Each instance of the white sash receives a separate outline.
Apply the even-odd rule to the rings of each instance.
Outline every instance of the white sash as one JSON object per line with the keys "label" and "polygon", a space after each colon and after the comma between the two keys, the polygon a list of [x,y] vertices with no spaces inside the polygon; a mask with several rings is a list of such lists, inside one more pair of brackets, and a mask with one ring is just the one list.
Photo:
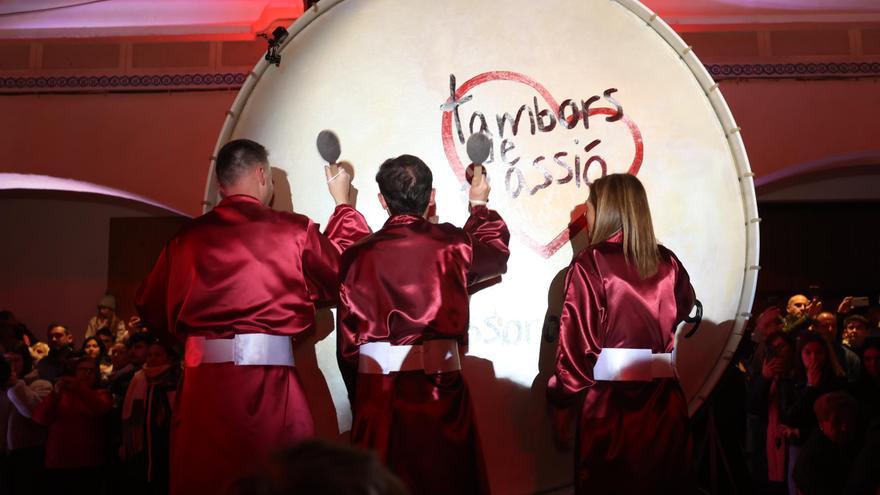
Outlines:
{"label": "white sash", "polygon": [[201,336],[189,336],[186,342],[185,363],[187,367],[194,367],[204,363],[219,363],[232,362],[239,365],[295,366],[291,337],[285,336],[254,333],[250,334],[236,334],[234,338],[224,339],[207,339]]}
{"label": "white sash", "polygon": [[388,342],[369,342],[359,346],[359,355],[358,372],[366,374],[388,374],[399,371],[422,370],[428,374],[441,373],[461,370],[461,366],[457,341],[448,339],[426,341],[421,345],[393,345]]}
{"label": "white sash", "polygon": [[593,370],[593,376],[595,380],[608,381],[650,381],[657,378],[675,377],[673,353],[663,353],[653,354],[651,349],[613,348],[605,348],[600,353]]}

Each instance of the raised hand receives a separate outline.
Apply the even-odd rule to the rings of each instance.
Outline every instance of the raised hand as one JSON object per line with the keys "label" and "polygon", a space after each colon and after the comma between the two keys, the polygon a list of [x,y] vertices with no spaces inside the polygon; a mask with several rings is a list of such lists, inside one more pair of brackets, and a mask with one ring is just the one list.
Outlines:
{"label": "raised hand", "polygon": [[469,194],[469,201],[473,204],[486,204],[488,201],[491,188],[485,174],[483,174],[474,177],[471,183]]}
{"label": "raised hand", "polygon": [[350,204],[351,182],[352,178],[342,166],[335,165],[325,166],[325,175],[327,179],[328,187],[330,193],[337,205],[346,204]]}

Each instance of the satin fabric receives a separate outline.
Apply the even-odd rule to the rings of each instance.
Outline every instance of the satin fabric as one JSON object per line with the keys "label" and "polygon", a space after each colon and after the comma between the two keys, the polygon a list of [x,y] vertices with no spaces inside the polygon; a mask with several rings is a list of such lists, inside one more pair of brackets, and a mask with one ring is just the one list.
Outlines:
{"label": "satin fabric", "polygon": [[[253,197],[238,195],[226,198],[211,211],[191,222],[167,245],[149,276],[138,291],[137,304],[140,315],[152,332],[163,338],[195,335],[210,338],[229,338],[238,332],[296,336],[314,325],[315,305],[332,304],[338,296],[338,271],[341,251],[370,232],[363,216],[350,206],[338,206],[329,221],[325,236],[306,216],[271,210]],[[175,402],[171,428],[171,494],[225,493],[236,480],[267,459],[274,448],[313,436],[313,422],[296,368],[276,366],[237,366],[231,363],[211,363],[185,369]]]}
{"label": "satin fabric", "polygon": [[469,320],[469,287],[505,273],[508,256],[509,231],[499,215],[483,206],[475,206],[463,230],[448,224],[433,224],[420,217],[409,215],[392,216],[381,230],[350,248],[343,256],[341,273],[342,281],[338,319],[339,361],[353,406],[352,443],[375,451],[407,485],[412,494],[488,493],[487,483],[467,385],[458,371],[428,375],[422,370],[396,372],[386,375],[357,373],[358,345],[369,342],[389,342],[395,345],[409,345],[435,339],[453,339],[466,346]]}
{"label": "satin fabric", "polygon": [[201,335],[212,338],[228,338],[237,333],[264,333],[293,336],[312,327],[316,304],[332,304],[337,299],[339,258],[342,250],[370,232],[362,214],[349,205],[339,205],[329,220],[324,236],[320,233],[318,225],[302,215],[272,210],[251,196],[235,195],[224,199],[211,211],[195,219],[181,230],[166,246],[153,269],[138,291],[137,306],[140,314],[152,332],[160,334],[170,333],[178,336]]}
{"label": "satin fabric", "polygon": [[655,379],[649,382],[610,382],[593,380],[593,368],[598,354],[606,347],[651,349],[655,353],[672,352],[676,326],[692,309],[695,297],[687,272],[672,252],[660,245],[661,262],[655,275],[643,280],[623,256],[622,233],[618,232],[607,241],[592,245],[576,256],[567,273],[565,297],[560,323],[560,336],[555,373],[548,382],[548,399],[558,407],[571,407],[582,394],[584,399],[579,416],[575,465],[576,493],[680,493],[690,490],[690,440],[686,399],[675,379]]}

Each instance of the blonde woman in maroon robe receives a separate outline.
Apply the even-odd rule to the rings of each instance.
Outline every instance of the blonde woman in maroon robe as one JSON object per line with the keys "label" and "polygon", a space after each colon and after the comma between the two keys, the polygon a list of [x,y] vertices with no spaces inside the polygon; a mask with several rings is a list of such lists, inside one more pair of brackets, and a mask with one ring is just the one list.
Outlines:
{"label": "blonde woman in maroon robe", "polygon": [[577,494],[632,493],[690,493],[690,440],[686,400],[672,370],[672,354],[675,328],[696,303],[688,275],[678,258],[655,240],[647,198],[642,184],[633,175],[613,174],[593,182],[586,215],[591,231],[591,244],[574,258],[567,273],[555,374],[548,382],[548,399],[558,407],[554,423],[558,436],[564,437],[567,410],[580,407],[575,444],[575,485]]}
{"label": "blonde woman in maroon robe", "polygon": [[334,301],[338,294],[338,266],[341,250],[370,232],[363,216],[348,204],[350,176],[342,171],[334,175],[327,169],[329,189],[337,205],[324,234],[306,216],[270,209],[273,187],[267,152],[260,144],[247,140],[234,140],[218,152],[215,169],[223,199],[214,209],[192,221],[167,244],[151,273],[137,292],[138,311],[150,330],[165,340],[172,336],[186,341],[185,368],[177,397],[171,424],[170,494],[226,493],[237,479],[265,461],[274,449],[313,435],[313,421],[293,359],[292,341],[315,324],[315,306]]}
{"label": "blonde woman in maroon robe", "polygon": [[499,215],[486,207],[490,188],[483,178],[475,179],[470,189],[470,217],[462,230],[450,224],[433,224],[426,219],[434,195],[431,170],[419,159],[406,154],[383,163],[376,177],[381,192],[379,200],[390,216],[382,229],[344,252],[341,271],[342,283],[338,316],[339,361],[353,408],[352,443],[375,450],[414,495],[488,493],[468,389],[461,374],[460,353],[466,344],[469,321],[469,287],[499,276],[507,270],[509,231]]}

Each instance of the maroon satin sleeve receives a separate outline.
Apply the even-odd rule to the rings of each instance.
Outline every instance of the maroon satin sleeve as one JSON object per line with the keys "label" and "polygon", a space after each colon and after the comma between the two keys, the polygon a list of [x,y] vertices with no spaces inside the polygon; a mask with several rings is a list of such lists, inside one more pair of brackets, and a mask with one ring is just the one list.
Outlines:
{"label": "maroon satin sleeve", "polygon": [[316,224],[310,222],[307,232],[305,244],[302,253],[302,265],[310,300],[319,305],[332,305],[338,301],[339,283],[338,272],[341,252],[370,233],[369,227],[361,213],[349,205],[339,205],[331,216],[324,234],[320,234]]}
{"label": "maroon satin sleeve", "polygon": [[471,214],[463,229],[471,237],[472,258],[468,273],[468,284],[471,285],[500,275],[506,272],[508,259],[510,254],[509,245],[510,234],[506,224],[499,214],[483,205],[476,205],[471,207]]}
{"label": "maroon satin sleeve", "polygon": [[[603,324],[604,304],[601,284],[596,284],[579,258],[572,263],[566,275],[565,288],[565,297],[560,322],[559,342],[556,361],[556,372],[550,379],[548,385],[548,397],[551,402],[561,407],[567,407],[581,391],[594,384],[593,369],[598,355],[601,351],[599,333]],[[586,262],[593,261],[587,257]]]}
{"label": "maroon satin sleeve", "polygon": [[350,205],[338,205],[329,220],[324,232],[325,236],[338,247],[341,253],[351,245],[370,234],[371,230],[362,214]]}

